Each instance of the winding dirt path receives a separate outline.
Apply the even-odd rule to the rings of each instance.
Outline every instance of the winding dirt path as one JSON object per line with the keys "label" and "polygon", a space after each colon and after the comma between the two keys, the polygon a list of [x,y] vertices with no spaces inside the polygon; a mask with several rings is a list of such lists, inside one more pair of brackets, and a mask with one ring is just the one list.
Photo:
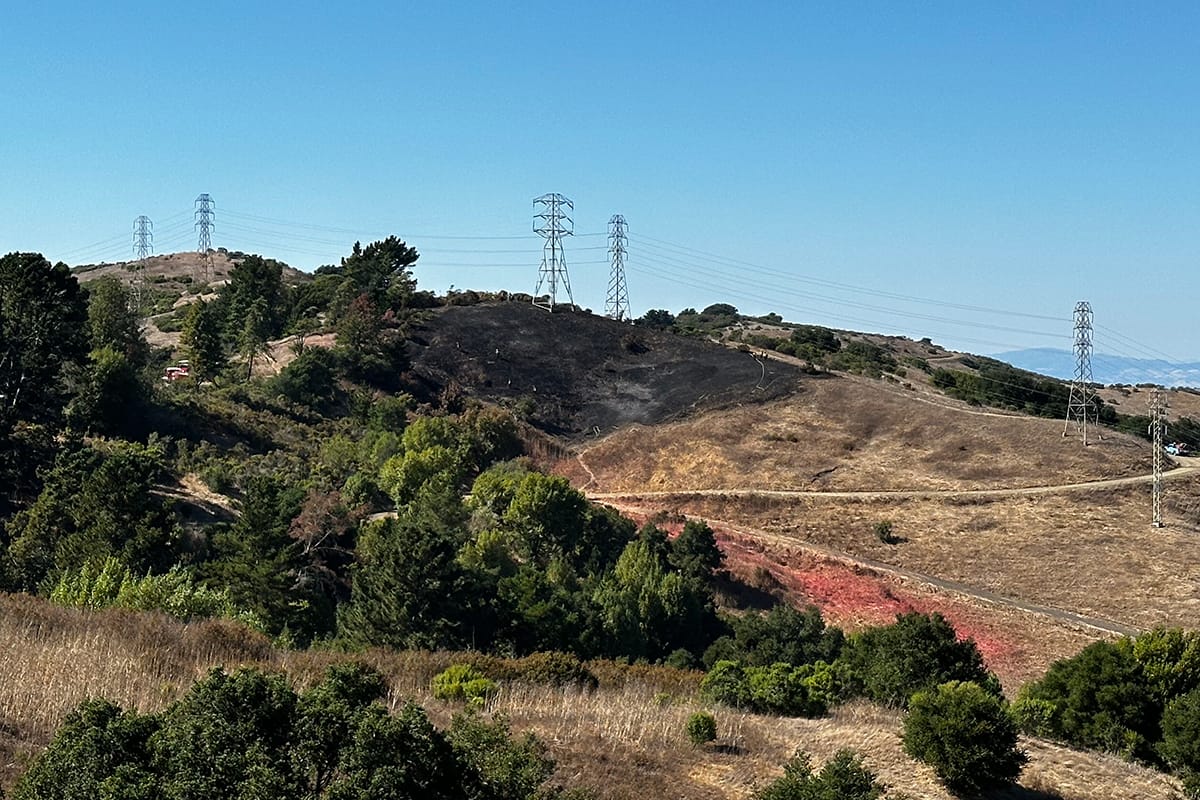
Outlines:
{"label": "winding dirt path", "polygon": [[[612,501],[624,499],[665,499],[695,497],[736,497],[870,499],[930,499],[972,497],[983,498],[998,498],[1045,495],[1110,488],[1149,483],[1153,480],[1152,474],[1067,484],[1017,488],[958,490],[893,490],[883,491],[865,490],[843,491],[779,490],[745,488],[651,491],[587,492],[589,498],[601,501]],[[1170,469],[1162,474],[1164,481],[1200,474],[1200,465],[1191,464]],[[578,462],[586,468],[580,453]]]}

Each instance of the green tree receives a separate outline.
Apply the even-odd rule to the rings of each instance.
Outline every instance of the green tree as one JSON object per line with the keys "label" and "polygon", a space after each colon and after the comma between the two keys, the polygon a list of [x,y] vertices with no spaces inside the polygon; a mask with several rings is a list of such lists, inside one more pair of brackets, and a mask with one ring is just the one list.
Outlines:
{"label": "green tree", "polygon": [[73,376],[84,360],[87,350],[86,306],[77,282],[64,263],[53,266],[39,253],[11,253],[0,258],[0,516],[6,515],[17,500],[23,501],[37,492],[37,471],[58,449],[53,440],[62,411],[70,396]]}
{"label": "green tree", "polygon": [[297,487],[289,487],[275,477],[255,476],[246,486],[240,515],[231,527],[216,531],[212,537],[213,558],[199,569],[204,582],[210,588],[227,590],[233,603],[238,607],[251,611],[266,623],[276,633],[286,625],[305,625],[305,616],[297,614],[308,599],[294,591],[301,565],[300,544],[288,535],[290,521],[299,513],[303,495]]}
{"label": "green tree", "polygon": [[197,381],[213,380],[224,368],[227,363],[218,313],[211,303],[196,301],[189,308],[183,323],[180,344],[191,363],[191,376]]}
{"label": "green tree", "polygon": [[344,641],[357,646],[385,646],[400,649],[453,647],[471,641],[468,625],[474,601],[468,576],[457,561],[457,537],[432,510],[420,509],[393,519],[380,520],[369,525],[361,536],[358,551],[359,562],[353,573],[351,601],[339,610],[339,631]]}
{"label": "green tree", "polygon": [[148,347],[142,334],[138,315],[132,307],[130,293],[120,281],[109,275],[90,284],[88,288],[88,324],[91,349],[109,348],[123,355],[136,370],[145,365],[148,354]]}
{"label": "green tree", "polygon": [[661,309],[650,309],[640,318],[634,321],[634,325],[658,329],[669,329],[675,322],[675,316],[667,310]]}
{"label": "green tree", "polygon": [[698,520],[688,520],[680,533],[672,543],[670,558],[671,564],[685,577],[711,587],[714,582],[714,576],[724,563],[724,555],[717,544],[714,532],[706,522]]}
{"label": "green tree", "polygon": [[504,514],[503,523],[516,533],[521,543],[519,557],[544,567],[556,557],[574,556],[574,545],[583,529],[588,504],[584,496],[563,478],[532,471],[521,480]]}
{"label": "green tree", "polygon": [[194,685],[187,695],[164,711],[162,726],[151,739],[155,772],[159,775],[161,796],[181,800],[233,800],[298,796],[298,777],[289,756],[298,699],[284,677],[245,668],[229,674],[218,668]]}
{"label": "green tree", "polygon": [[123,711],[109,700],[93,699],[84,702],[69,714],[45,751],[40,754],[17,783],[12,796],[16,800],[115,800],[122,798],[133,800],[152,800],[161,796],[158,792],[157,777],[151,767],[150,739],[159,730],[160,722],[156,716]]}
{"label": "green tree", "polygon": [[286,305],[286,297],[282,276],[283,265],[279,262],[256,255],[247,255],[230,270],[228,283],[221,289],[218,309],[224,313],[223,324],[231,340],[240,341],[253,308],[259,306],[257,323],[265,339],[275,338],[281,331]]}
{"label": "green tree", "polygon": [[34,592],[47,577],[56,578],[58,572],[113,556],[138,573],[166,570],[181,556],[182,534],[174,514],[154,491],[162,475],[161,454],[156,450],[132,443],[113,443],[104,451],[88,447],[65,449],[45,476],[45,487],[34,504],[14,516],[6,527],[8,572],[14,588]]}
{"label": "green tree", "polygon": [[954,792],[977,792],[1003,786],[1016,780],[1028,758],[1018,747],[1017,729],[1003,701],[974,683],[951,681],[930,690],[916,693],[912,698],[904,724],[904,748],[909,755],[932,766],[939,779]]}
{"label": "green tree", "polygon": [[737,660],[751,666],[763,666],[780,662],[797,666],[822,661],[831,663],[838,658],[844,645],[844,635],[840,629],[827,627],[818,608],[811,606],[803,610],[797,610],[786,604],[778,604],[765,614],[751,613],[743,614],[729,620],[734,635],[721,637],[704,653],[704,663],[710,665],[719,660]]}
{"label": "green tree", "polygon": [[987,687],[996,694],[1000,693],[999,683],[986,669],[979,651],[972,640],[959,640],[953,627],[938,613],[931,614],[911,613],[898,615],[895,624],[868,629],[850,638],[843,652],[843,658],[862,693],[875,701],[898,707],[906,707],[912,693],[950,681],[971,681]]}
{"label": "green tree", "polygon": [[340,272],[360,294],[365,294],[376,307],[397,310],[405,309],[416,285],[410,269],[419,259],[418,252],[396,236],[390,236],[385,239],[371,243],[364,248],[356,241],[351,255],[341,261]]}
{"label": "green tree", "polygon": [[1162,707],[1156,701],[1128,639],[1117,642],[1095,642],[1073,657],[1055,662],[1043,678],[1023,688],[1020,700],[1024,702],[1037,701],[1046,708],[1044,723],[1047,734],[1079,746],[1121,753],[1128,757],[1151,758],[1151,743],[1159,738],[1158,729]]}
{"label": "green tree", "polygon": [[1172,701],[1166,708],[1162,721],[1162,742],[1159,749],[1160,755],[1182,780],[1188,798],[1200,798],[1200,689],[1194,689]]}
{"label": "green tree", "polygon": [[327,348],[308,347],[273,379],[271,386],[273,391],[293,402],[323,413],[331,410],[338,396],[338,389],[336,381],[336,358]]}
{"label": "green tree", "polygon": [[297,777],[308,797],[322,797],[334,780],[361,718],[373,704],[384,696],[387,686],[382,676],[372,668],[359,664],[339,664],[329,667],[323,680],[299,698],[294,719],[294,734],[290,755],[297,772]]}
{"label": "green tree", "polygon": [[87,365],[78,382],[75,396],[66,407],[66,419],[71,426],[81,431],[97,433],[130,433],[140,427],[150,390],[136,366],[124,353],[108,345],[91,351]]}
{"label": "green tree", "polygon": [[640,537],[626,547],[612,572],[604,578],[595,592],[594,601],[600,609],[604,628],[609,636],[612,652],[634,658],[660,659],[680,647],[696,653],[706,642],[717,621],[711,605],[711,596],[679,574],[670,571],[663,554],[657,552],[653,542]]}
{"label": "green tree", "polygon": [[1187,631],[1177,628],[1157,628],[1137,636],[1132,643],[1132,655],[1141,668],[1144,681],[1159,703],[1164,706],[1174,698],[1200,687],[1200,635],[1195,631]]}
{"label": "green tree", "polygon": [[806,754],[799,750],[784,766],[784,775],[754,795],[755,800],[876,800],[884,793],[884,787],[877,782],[875,775],[863,765],[861,757],[849,750],[841,750],[824,765],[819,774],[814,772],[810,760]]}
{"label": "green tree", "polygon": [[246,364],[246,380],[249,381],[253,374],[253,367],[256,357],[261,354],[268,353],[267,342],[270,334],[266,300],[260,297],[255,299],[246,310],[238,339],[238,345],[239,351]]}
{"label": "green tree", "polygon": [[87,350],[87,310],[82,292],[65,264],[51,265],[43,256],[31,253],[11,253],[0,258],[0,433],[8,433],[17,422],[54,422],[68,399],[68,389],[65,372],[70,366],[82,364]]}

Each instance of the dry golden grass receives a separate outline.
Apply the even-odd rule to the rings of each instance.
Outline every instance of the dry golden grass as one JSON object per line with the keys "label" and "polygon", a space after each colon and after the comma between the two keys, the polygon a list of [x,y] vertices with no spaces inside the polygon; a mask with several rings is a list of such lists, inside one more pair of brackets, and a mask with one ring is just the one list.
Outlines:
{"label": "dry golden grass", "polygon": [[[1143,628],[1161,625],[1200,627],[1200,535],[1195,510],[1200,501],[1200,481],[1190,478],[1169,482],[1165,518],[1167,528],[1151,528],[1149,488],[1138,486],[1044,496],[989,498],[904,499],[762,498],[696,497],[672,504],[679,510],[701,516],[738,522],[797,543],[811,543],[1025,601]],[[903,543],[886,546],[873,533],[874,524],[889,520]]]}
{"label": "dry golden grass", "polygon": [[[1150,392],[1147,388],[1129,387],[1100,388],[1097,393],[1106,403],[1113,406],[1121,414],[1144,416],[1148,414]],[[1200,420],[1200,393],[1190,389],[1168,389],[1165,394],[1169,421],[1184,417]]]}
{"label": "dry golden grass", "polygon": [[594,491],[682,490],[743,488],[847,491],[995,489],[1064,484],[1148,473],[1150,452],[1147,443],[1114,433],[1097,445],[1083,449],[1076,440],[1063,439],[1060,421],[996,413],[853,377],[836,376],[805,381],[803,392],[784,400],[715,411],[670,424],[622,430],[581,451],[590,475],[576,462],[564,461],[559,467],[579,485]]}
{"label": "dry golden grass", "polygon": [[[857,750],[887,785],[918,798],[950,799],[927,768],[905,757],[900,742],[901,719],[897,713],[860,703],[846,705],[822,720],[781,719],[716,708],[719,739],[715,746],[692,748],[684,733],[684,720],[700,706],[694,693],[694,675],[661,668],[622,669],[609,665],[600,689],[590,692],[505,682],[488,710],[506,714],[516,731],[532,731],[547,743],[559,765],[555,780],[563,785],[592,787],[603,800],[655,796],[720,800],[749,797],[754,787],[770,781],[797,747],[810,753],[818,765],[844,746]],[[261,637],[222,623],[179,624],[158,615],[108,611],[97,613],[60,609],[28,597],[0,596],[0,784],[9,785],[79,701],[97,695],[146,711],[162,708],[211,667],[250,664],[285,670],[300,687],[314,681],[328,663],[349,657],[331,653],[278,651]],[[1065,799],[1135,797],[1153,800],[1170,797],[1174,786],[1169,778],[1103,755],[1073,751],[1046,742],[1029,741],[1031,760],[1024,783],[1028,788],[1056,793]],[[377,665],[389,679],[392,707],[412,697],[426,707],[436,723],[445,725],[458,708],[433,699],[428,690],[432,676],[454,660],[480,658],[475,654],[373,652],[360,657]],[[1014,792],[1013,797],[1040,797]]]}

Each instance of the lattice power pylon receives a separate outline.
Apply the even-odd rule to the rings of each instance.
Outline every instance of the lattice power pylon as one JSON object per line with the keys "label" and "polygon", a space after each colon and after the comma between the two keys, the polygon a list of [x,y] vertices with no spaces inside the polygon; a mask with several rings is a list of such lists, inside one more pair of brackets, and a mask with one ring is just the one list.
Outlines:
{"label": "lattice power pylon", "polygon": [[627,252],[628,239],[626,222],[623,216],[618,214],[611,217],[609,224],[609,252],[612,264],[606,303],[606,316],[619,321],[629,321],[631,317],[624,263]]}
{"label": "lattice power pylon", "polygon": [[1151,435],[1153,450],[1152,513],[1152,526],[1158,528],[1163,527],[1161,514],[1162,476],[1164,461],[1164,433],[1166,426],[1166,401],[1160,388],[1154,386],[1149,399],[1149,414],[1150,418],[1149,431]]}
{"label": "lattice power pylon", "polygon": [[[563,246],[564,237],[573,235],[573,221],[569,213],[573,213],[573,202],[559,193],[549,193],[533,199],[535,211],[541,206],[541,210],[534,214],[533,230],[544,238],[543,257],[539,271],[539,277],[533,298],[533,305],[553,311],[557,301],[560,288],[564,291],[570,305],[574,306]],[[539,300],[545,290],[546,300]]]}
{"label": "lattice power pylon", "polygon": [[197,249],[200,254],[204,273],[203,277],[206,282],[213,280],[213,269],[211,235],[212,231],[215,226],[215,203],[209,194],[203,193],[195,200],[195,224],[198,234],[198,245]]}
{"label": "lattice power pylon", "polygon": [[1092,387],[1093,381],[1091,364],[1093,321],[1093,313],[1089,303],[1082,301],[1075,305],[1074,320],[1074,350],[1076,361],[1075,372],[1070,389],[1063,436],[1065,438],[1073,424],[1082,437],[1083,445],[1088,445],[1088,429],[1089,421],[1097,430],[1096,436],[1100,439],[1098,429],[1098,412]]}
{"label": "lattice power pylon", "polygon": [[145,281],[144,274],[146,259],[151,255],[153,248],[153,225],[149,217],[141,215],[134,220],[134,237],[133,248],[135,262],[129,267],[133,274],[131,279],[130,304],[135,312],[140,312],[142,305]]}

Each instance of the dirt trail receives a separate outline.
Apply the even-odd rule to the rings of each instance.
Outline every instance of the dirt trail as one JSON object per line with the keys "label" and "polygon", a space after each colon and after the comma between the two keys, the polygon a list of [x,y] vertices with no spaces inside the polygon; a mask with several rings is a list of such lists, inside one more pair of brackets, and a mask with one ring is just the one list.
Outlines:
{"label": "dirt trail", "polygon": [[[1154,479],[1152,475],[1134,476],[1096,481],[1034,487],[972,490],[828,491],[796,490],[774,490],[749,488],[678,490],[670,491],[633,491],[588,493],[589,498],[604,501],[618,500],[626,498],[649,499],[665,499],[690,496],[713,497],[727,496],[738,497],[863,499],[929,499],[971,497],[992,499],[1010,497],[1048,495],[1066,492],[1086,491],[1148,483]],[[1186,465],[1164,472],[1162,476],[1164,480],[1186,477],[1200,472],[1200,465]],[[578,461],[583,465],[581,453]]]}
{"label": "dirt trail", "polygon": [[[1108,619],[1078,614],[1067,610],[1028,602],[1004,596],[966,584],[898,567],[873,559],[855,556],[824,546],[720,520],[708,518],[707,522],[716,528],[755,539],[774,547],[783,547],[898,579],[904,582],[919,584],[975,601],[1045,617],[1066,625],[1117,636],[1136,635],[1141,629]],[[587,494],[590,499],[602,501],[622,512],[649,516],[658,509],[651,509],[596,494]]]}

